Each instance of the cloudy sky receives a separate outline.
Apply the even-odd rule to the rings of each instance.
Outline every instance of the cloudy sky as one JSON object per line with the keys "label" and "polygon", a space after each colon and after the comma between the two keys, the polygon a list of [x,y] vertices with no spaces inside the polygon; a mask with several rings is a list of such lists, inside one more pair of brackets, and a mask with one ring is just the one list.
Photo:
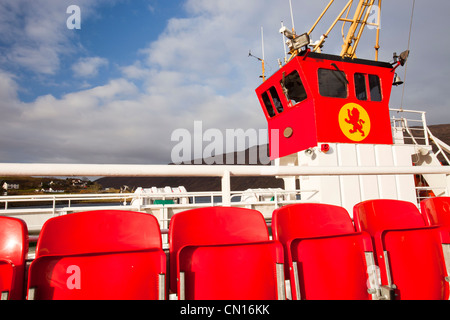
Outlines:
{"label": "cloudy sky", "polygon": [[[0,0],[0,162],[88,163],[163,164],[171,161],[171,151],[178,142],[171,141],[171,134],[180,127],[193,132],[194,121],[202,121],[203,130],[214,128],[221,130],[241,128],[259,130],[267,127],[254,90],[260,83],[260,62],[247,56],[249,51],[261,57],[261,27],[264,28],[265,56],[269,75],[277,70],[277,59],[285,55],[279,31],[281,21],[291,28],[288,0],[9,0]],[[450,100],[447,96],[450,79],[449,49],[450,45],[449,29],[445,22],[450,11],[450,2],[443,0],[428,1],[417,0],[415,10],[403,107],[410,109],[426,110],[429,124],[450,123]],[[392,53],[407,50],[412,0],[383,1],[381,28],[380,60],[391,61]],[[329,0],[292,0],[297,33],[307,32]],[[357,52],[359,57],[372,59],[374,55],[375,30],[367,30]],[[327,29],[345,1],[337,0],[332,11],[311,36],[315,41]],[[69,29],[66,24],[73,14],[66,9],[71,5],[78,5],[81,13],[81,29]],[[324,52],[339,54],[341,42],[339,27],[325,44]],[[394,88],[391,107],[400,107],[402,88]]]}

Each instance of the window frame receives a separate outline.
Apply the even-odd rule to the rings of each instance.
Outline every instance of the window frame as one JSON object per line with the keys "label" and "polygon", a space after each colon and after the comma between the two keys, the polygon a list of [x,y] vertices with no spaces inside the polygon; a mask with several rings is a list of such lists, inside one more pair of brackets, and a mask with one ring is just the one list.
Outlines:
{"label": "window frame", "polygon": [[[349,82],[347,78],[347,74],[344,71],[336,69],[319,68],[317,73],[318,75],[318,82],[319,94],[323,97],[332,98],[347,99],[349,96]],[[335,86],[335,87],[330,86],[330,81],[328,80],[332,77],[338,81],[333,83],[340,83],[344,85],[340,88]],[[324,78],[324,72],[328,72],[327,78]],[[337,91],[339,94],[335,94],[331,91]],[[343,95],[345,92],[345,96]],[[341,76],[337,75],[340,74]],[[327,83],[327,85],[324,84]]]}
{"label": "window frame", "polygon": [[[283,92],[285,96],[289,106],[294,106],[304,101],[308,98],[308,94],[298,71],[295,69],[287,75],[283,72],[283,77],[280,83]],[[289,89],[291,86],[286,86],[287,80],[289,77],[289,83],[293,83],[292,88],[292,94],[299,93],[299,97],[301,97],[301,100],[294,100],[298,97],[291,97],[289,93]],[[297,80],[298,79],[300,86],[298,86]],[[295,77],[296,79],[290,79]],[[298,92],[299,89],[302,92]]]}
{"label": "window frame", "polygon": [[[367,76],[369,87],[370,101],[377,102],[382,102],[383,100],[383,95],[382,90],[381,79],[378,75],[374,74],[367,74]],[[377,99],[373,99],[372,91],[378,87],[377,94]],[[372,83],[371,78],[374,79],[375,79],[376,76],[377,83],[376,86],[372,87]],[[379,99],[378,97],[379,95]]]}
{"label": "window frame", "polygon": [[[280,114],[284,111],[284,107],[282,101],[278,92],[275,86],[271,86],[261,94],[261,98],[265,107],[265,109],[269,118],[272,118]],[[278,101],[278,103],[275,102]]]}
{"label": "window frame", "polygon": [[284,110],[284,106],[283,105],[279,94],[275,87],[276,86],[271,86],[268,91],[270,94],[271,100],[272,98],[273,106],[274,106],[277,113],[277,114],[281,114]]}
{"label": "window frame", "polygon": [[[379,102],[383,102],[383,97],[381,83],[381,79],[377,74],[362,73],[354,72],[354,83],[355,95],[356,99],[362,101]],[[356,78],[358,76],[364,76],[364,82],[366,99],[359,98],[358,82]],[[373,90],[376,90],[376,94],[373,94]],[[361,77],[359,83],[362,84]]]}
{"label": "window frame", "polygon": [[[354,79],[355,95],[358,100],[363,101],[367,101],[369,100],[369,96],[367,90],[367,78],[365,73],[355,73],[354,75]],[[363,98],[359,95],[361,95],[364,94]],[[359,77],[359,79],[356,78]]]}
{"label": "window frame", "polygon": [[277,115],[276,114],[273,104],[273,103],[269,94],[269,90],[266,90],[268,91],[264,91],[261,95],[261,98],[263,102],[264,106],[268,116],[271,118]]}

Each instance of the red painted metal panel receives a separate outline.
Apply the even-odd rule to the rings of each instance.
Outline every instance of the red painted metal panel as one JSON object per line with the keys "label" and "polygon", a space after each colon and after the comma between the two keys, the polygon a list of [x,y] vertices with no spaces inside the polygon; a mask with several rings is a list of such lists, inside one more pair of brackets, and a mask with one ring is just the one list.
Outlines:
{"label": "red painted metal panel", "polygon": [[[321,142],[334,143],[393,144],[389,114],[389,102],[394,74],[393,68],[387,63],[376,63],[371,61],[343,59],[335,56],[307,53],[302,56],[297,56],[268,79],[262,85],[256,89],[262,108],[268,122],[269,131],[278,130],[277,138],[270,139],[271,150],[279,150],[270,155],[272,159],[284,156],[316,146]],[[346,94],[333,96],[325,94],[323,87],[319,83],[319,74],[322,69],[343,74],[333,80],[345,83]],[[306,94],[306,99],[297,103],[291,103],[288,98],[289,90],[283,87],[288,76],[297,70]],[[364,98],[358,96],[355,87],[355,73],[364,79],[365,93]],[[276,97],[272,97],[270,93],[276,91]],[[273,111],[267,109],[271,102]]]}

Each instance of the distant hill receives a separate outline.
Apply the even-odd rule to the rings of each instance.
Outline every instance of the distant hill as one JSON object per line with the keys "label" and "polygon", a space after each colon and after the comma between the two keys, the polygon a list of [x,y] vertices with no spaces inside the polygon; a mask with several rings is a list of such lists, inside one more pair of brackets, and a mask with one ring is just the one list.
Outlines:
{"label": "distant hill", "polygon": [[438,138],[447,144],[450,145],[450,124],[443,124],[439,125],[433,125],[429,126],[431,132]]}
{"label": "distant hill", "polygon": [[199,159],[188,161],[181,164],[190,165],[194,164],[213,165],[229,164],[234,165],[271,165],[269,151],[267,143],[266,145],[254,146],[242,151],[220,155],[204,159]]}
{"label": "distant hill", "polygon": [[[175,187],[184,186],[190,192],[213,191],[221,191],[221,178],[217,177],[105,177],[95,181],[105,188],[114,188],[118,189],[125,185],[132,189],[139,187],[156,187],[161,188],[167,186]],[[221,163],[227,163],[226,159],[233,159],[233,164],[240,165],[269,165],[268,145],[261,145],[263,146],[253,147],[241,152],[237,152],[212,159],[192,160],[181,165],[200,164],[207,164],[215,162],[217,163],[218,159],[222,159]],[[231,177],[231,189],[234,191],[240,191],[252,188],[283,188],[284,184],[282,179],[277,179],[273,177]],[[429,126],[432,133],[441,140],[450,145],[450,124],[444,124],[442,125],[433,125]],[[261,155],[255,160],[254,155]],[[237,160],[243,160],[241,163]]]}
{"label": "distant hill", "polygon": [[[162,188],[166,186],[174,187],[183,186],[190,192],[215,191],[221,191],[221,177],[106,177],[96,180],[96,182],[104,187],[114,188],[118,189],[125,185],[129,187],[132,190],[138,187],[145,187],[143,188],[155,187]],[[283,188],[284,184],[282,179],[277,179],[273,177],[231,177],[231,191],[242,191],[251,188]]]}
{"label": "distant hill", "polygon": [[[145,187],[143,188],[155,187],[162,188],[166,186],[174,187],[183,186],[190,192],[217,191],[221,190],[221,177],[104,177],[95,181],[106,188],[114,188],[118,189],[125,185],[132,190],[138,187]],[[241,152],[221,155],[215,158],[199,159],[186,162],[182,164],[187,166],[195,164],[207,165],[213,163],[212,165],[217,165],[230,163],[238,165],[270,165],[270,160],[267,145],[253,147]],[[284,188],[283,180],[272,177],[231,177],[231,191],[242,191],[251,188]],[[261,155],[255,159],[254,155]]]}
{"label": "distant hill", "polygon": [[[428,126],[432,134],[439,139],[448,145],[450,145],[450,124],[442,124],[438,125],[432,125]],[[416,138],[423,138],[423,130],[415,130],[412,132]],[[438,159],[443,163],[445,164],[445,160],[443,156],[442,155],[438,155]],[[411,143],[411,139],[406,137],[406,134],[405,136],[405,140],[407,143]],[[439,150],[437,148],[433,143],[433,150],[435,153]],[[449,157],[450,159],[450,154],[447,153],[447,157]]]}

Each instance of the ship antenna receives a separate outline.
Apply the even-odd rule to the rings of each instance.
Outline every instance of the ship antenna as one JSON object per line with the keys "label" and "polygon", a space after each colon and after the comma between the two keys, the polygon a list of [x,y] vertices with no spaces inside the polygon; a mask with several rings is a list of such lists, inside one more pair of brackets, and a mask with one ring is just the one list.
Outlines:
{"label": "ship antenna", "polygon": [[[287,61],[287,53],[286,46],[284,38],[284,35],[282,35],[282,39],[284,51],[284,62],[286,65]],[[283,30],[284,25],[282,20],[281,22],[281,26]],[[281,68],[281,64],[280,62],[280,66]]]}
{"label": "ship antenna", "polygon": [[261,31],[262,49],[262,75],[263,83],[266,79],[265,78],[265,56],[264,39],[264,32],[263,27],[261,27]]}
{"label": "ship antenna", "polygon": [[290,8],[291,20],[292,24],[292,28],[294,35],[295,33],[295,27],[294,20],[293,11],[292,4],[292,0],[289,0]]}
{"label": "ship antenna", "polygon": [[265,54],[264,41],[264,30],[262,26],[261,28],[261,33],[262,49],[262,59],[264,62],[265,58]]}
{"label": "ship antenna", "polygon": [[265,57],[264,46],[264,42],[263,27],[261,27],[262,48],[262,58],[260,58],[256,56],[251,53],[251,49],[249,52],[249,57],[253,57],[260,61],[261,61],[262,65],[262,75],[260,76],[263,80],[263,83],[266,79],[265,74]]}
{"label": "ship antenna", "polygon": [[[413,22],[415,7],[415,0],[413,0],[411,17],[410,24],[409,32],[408,47],[408,51],[410,50],[410,46],[412,30]],[[403,110],[403,105],[405,89],[406,84],[407,66],[407,61],[406,64],[404,74],[404,85],[402,89],[402,96],[401,101],[400,110]]]}

